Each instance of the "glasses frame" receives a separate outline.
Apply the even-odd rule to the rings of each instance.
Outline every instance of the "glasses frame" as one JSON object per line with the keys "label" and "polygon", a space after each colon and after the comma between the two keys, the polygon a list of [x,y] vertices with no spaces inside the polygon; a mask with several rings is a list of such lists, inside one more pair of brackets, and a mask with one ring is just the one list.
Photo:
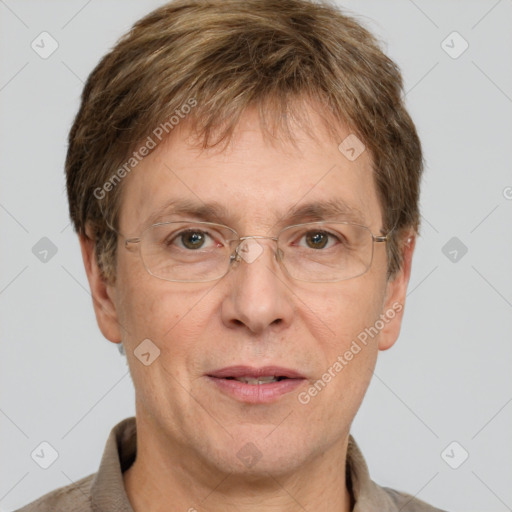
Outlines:
{"label": "glasses frame", "polygon": [[[324,283],[339,282],[355,278],[365,274],[370,269],[373,262],[374,247],[374,243],[383,243],[387,242],[394,228],[389,231],[384,235],[374,235],[370,228],[364,225],[352,222],[344,221],[326,220],[300,223],[287,226],[280,231],[276,237],[260,235],[253,235],[240,237],[236,230],[226,225],[212,222],[189,220],[184,220],[180,221],[169,221],[156,223],[146,227],[138,237],[124,237],[124,245],[125,249],[130,250],[130,243],[139,246],[138,254],[145,269],[152,277],[170,282],[193,283],[200,283],[216,281],[228,274],[232,267],[233,262],[238,262],[242,259],[239,250],[243,241],[250,239],[267,239],[275,241],[277,243],[283,231],[307,225],[324,224],[342,224],[356,226],[363,228],[369,232],[372,238],[372,250],[369,264],[365,271],[357,275],[346,278],[329,281],[316,281],[299,279],[292,276],[283,262],[280,251],[279,245],[274,252],[274,256],[286,273],[291,279],[303,282]],[[156,226],[175,224],[185,224],[188,223],[225,228],[233,232],[238,241],[235,248],[230,256],[229,262],[226,271],[221,275],[212,279],[195,281],[193,280],[180,280],[163,278],[152,273],[147,266],[142,256],[141,247],[141,242],[145,232]]]}

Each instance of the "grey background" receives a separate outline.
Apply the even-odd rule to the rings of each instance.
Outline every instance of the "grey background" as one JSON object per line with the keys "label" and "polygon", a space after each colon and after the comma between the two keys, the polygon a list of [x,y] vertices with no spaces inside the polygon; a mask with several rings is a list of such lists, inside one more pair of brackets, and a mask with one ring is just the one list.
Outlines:
{"label": "grey background", "polygon": [[[342,3],[385,41],[387,51],[403,69],[408,105],[422,138],[427,164],[421,199],[423,225],[416,251],[401,337],[393,349],[380,354],[374,378],[352,429],[367,461],[373,478],[380,484],[404,490],[439,507],[456,512],[512,510],[512,388],[511,384],[512,262],[512,149],[512,1],[355,0]],[[55,488],[66,485],[97,470],[107,436],[116,422],[134,414],[134,391],[125,361],[115,346],[104,339],[97,327],[77,239],[69,225],[63,171],[67,137],[85,78],[102,55],[135,20],[163,2],[126,0],[54,1],[0,0],[0,218],[1,234],[0,313],[1,317],[0,428],[1,437],[0,510],[11,511]],[[29,455],[44,440],[57,449],[59,458],[45,471]],[[60,46],[48,59],[42,59],[30,46],[42,31],[48,31]],[[453,470],[440,455],[453,440],[469,453],[469,459]],[[440,45],[455,30],[469,43],[469,48],[455,60]],[[42,263],[31,250],[45,236],[57,247],[57,253]],[[463,48],[461,39],[450,37],[445,44],[453,54]],[[461,447],[449,452],[451,464],[460,460]],[[446,256],[454,248],[458,250],[456,263]],[[457,245],[442,249],[453,236]],[[460,244],[467,246],[467,253],[461,258]]]}

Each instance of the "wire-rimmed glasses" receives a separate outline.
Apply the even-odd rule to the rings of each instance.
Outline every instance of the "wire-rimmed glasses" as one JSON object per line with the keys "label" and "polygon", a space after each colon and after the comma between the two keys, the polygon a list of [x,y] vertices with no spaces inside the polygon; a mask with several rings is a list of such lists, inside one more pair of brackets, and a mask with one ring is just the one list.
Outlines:
{"label": "wire-rimmed glasses", "polygon": [[317,221],[286,226],[276,237],[255,235],[240,237],[234,229],[221,224],[199,221],[173,221],[156,223],[146,228],[139,237],[125,239],[125,248],[130,249],[130,244],[138,244],[144,268],[152,275],[160,279],[176,282],[205,282],[217,280],[226,275],[234,263],[242,260],[252,264],[264,250],[259,240],[268,239],[276,242],[275,258],[292,279],[309,282],[336,282],[357,277],[367,272],[372,262],[375,242],[379,243],[386,242],[389,238],[391,231],[384,235],[374,235],[368,227],[350,222]]}

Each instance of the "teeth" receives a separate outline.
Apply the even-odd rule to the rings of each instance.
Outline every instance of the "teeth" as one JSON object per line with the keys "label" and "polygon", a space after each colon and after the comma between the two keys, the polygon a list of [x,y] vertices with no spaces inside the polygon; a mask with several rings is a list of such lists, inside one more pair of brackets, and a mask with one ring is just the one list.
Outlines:
{"label": "teeth", "polygon": [[266,377],[250,378],[245,377],[235,378],[235,380],[249,384],[256,385],[264,384],[265,383],[276,382],[278,381],[277,377],[273,376],[264,376]]}

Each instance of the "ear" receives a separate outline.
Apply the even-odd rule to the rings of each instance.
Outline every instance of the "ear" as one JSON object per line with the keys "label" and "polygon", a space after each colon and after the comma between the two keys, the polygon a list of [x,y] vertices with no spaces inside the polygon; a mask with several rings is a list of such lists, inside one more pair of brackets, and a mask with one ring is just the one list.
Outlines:
{"label": "ear", "polygon": [[86,235],[79,235],[82,256],[91,292],[96,319],[103,336],[113,343],[120,343],[122,340],[120,326],[118,322],[117,314],[114,299],[116,290],[114,286],[107,283],[102,276],[96,259],[94,247],[94,239],[90,226],[86,226]]}
{"label": "ear", "polygon": [[402,267],[392,279],[388,280],[386,287],[386,294],[383,306],[382,315],[384,319],[384,326],[379,335],[379,350],[386,350],[393,346],[398,338],[400,332],[405,305],[406,294],[411,272],[412,260],[416,239],[416,232],[409,232],[400,240],[403,259]]}

